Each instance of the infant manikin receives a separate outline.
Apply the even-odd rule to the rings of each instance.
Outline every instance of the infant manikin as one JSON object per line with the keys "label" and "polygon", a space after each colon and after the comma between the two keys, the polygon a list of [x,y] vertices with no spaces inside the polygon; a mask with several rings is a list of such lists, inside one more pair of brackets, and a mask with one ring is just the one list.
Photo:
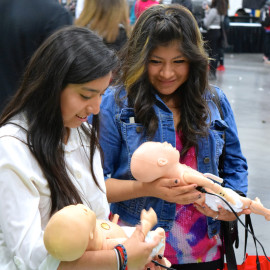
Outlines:
{"label": "infant manikin", "polygon": [[[44,231],[44,243],[47,250],[52,256],[61,261],[73,261],[79,258],[88,250],[105,250],[113,249],[116,245],[124,243],[133,232],[136,227],[122,227],[117,224],[118,218],[117,214],[112,221],[96,219],[95,213],[86,206],[81,204],[67,206],[55,213],[50,219]],[[157,222],[157,216],[154,210],[151,207],[148,211],[144,210],[141,213],[141,224],[143,233],[146,236],[145,241],[151,241],[157,234],[162,239],[159,244],[152,252],[152,256],[164,254],[165,246],[165,230],[159,227],[156,230],[150,231]],[[167,266],[172,265],[164,257]]]}
{"label": "infant manikin", "polygon": [[[145,142],[135,150],[131,159],[131,173],[136,180],[144,182],[150,182],[160,178],[172,178],[179,179],[180,181],[179,185],[197,184],[199,187],[203,187],[208,192],[217,194],[225,199],[236,212],[240,212],[244,209],[249,209],[253,213],[263,215],[266,220],[270,221],[270,210],[264,207],[258,198],[254,200],[241,196],[232,190],[228,188],[223,187],[219,184],[223,182],[222,179],[209,173],[203,174],[179,162],[180,158],[180,152],[170,144],[166,142],[162,143],[158,142]],[[222,205],[226,210],[232,211],[223,200],[216,196],[207,194],[203,194],[202,198],[197,200],[196,203],[201,204],[206,203],[209,207],[215,211],[218,211],[217,206]]]}

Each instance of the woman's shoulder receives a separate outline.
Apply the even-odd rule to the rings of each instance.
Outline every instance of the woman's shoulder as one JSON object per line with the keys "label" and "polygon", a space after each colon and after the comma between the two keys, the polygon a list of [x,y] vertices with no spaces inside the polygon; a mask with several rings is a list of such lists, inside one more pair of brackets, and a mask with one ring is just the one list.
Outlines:
{"label": "woman's shoulder", "polygon": [[111,105],[117,102],[117,100],[124,100],[126,96],[126,91],[124,87],[122,86],[109,86],[111,87],[107,88],[103,96],[101,106],[103,106],[106,104]]}
{"label": "woman's shoulder", "polygon": [[18,114],[20,115],[17,115],[11,119],[10,119],[8,123],[4,125],[0,128],[0,139],[4,139],[5,137],[5,140],[10,139],[17,139],[26,141],[26,137],[27,123],[25,118],[23,114]]}
{"label": "woman's shoulder", "polygon": [[210,89],[207,90],[205,96],[205,98],[207,101],[212,100],[216,98],[219,98],[217,99],[221,100],[225,98],[225,95],[222,89],[217,86],[214,85],[210,85]]}

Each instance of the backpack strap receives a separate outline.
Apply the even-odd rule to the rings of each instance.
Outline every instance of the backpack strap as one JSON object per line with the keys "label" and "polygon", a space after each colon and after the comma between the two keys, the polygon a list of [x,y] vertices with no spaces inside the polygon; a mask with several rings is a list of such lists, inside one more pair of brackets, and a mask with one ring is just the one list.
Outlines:
{"label": "backpack strap", "polygon": [[[223,251],[224,254],[226,258],[226,262],[229,270],[237,270],[237,263],[233,245],[235,243],[236,248],[238,248],[239,243],[238,232],[238,227],[237,220],[233,221],[221,221],[221,232],[220,236],[222,241]],[[217,107],[219,111],[221,119],[224,120],[224,115],[221,106],[219,97],[215,87],[212,87],[212,92],[214,95],[212,100],[213,100]],[[222,150],[222,154],[220,155],[218,168],[219,174],[220,177],[223,178],[224,172],[224,167],[226,144],[224,144],[224,146]],[[225,133],[224,131],[223,136],[224,142],[225,140]],[[224,257],[223,260],[224,262]]]}

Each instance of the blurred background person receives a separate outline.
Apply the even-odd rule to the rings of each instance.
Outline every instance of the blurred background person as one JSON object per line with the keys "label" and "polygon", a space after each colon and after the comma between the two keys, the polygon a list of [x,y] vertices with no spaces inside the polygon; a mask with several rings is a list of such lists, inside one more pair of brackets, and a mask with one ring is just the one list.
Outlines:
{"label": "blurred background person", "polygon": [[75,10],[75,17],[76,19],[79,18],[80,15],[83,9],[84,5],[84,0],[77,0]]}
{"label": "blurred background person", "polygon": [[264,36],[263,57],[264,63],[269,64],[270,64],[270,0],[267,0],[264,6],[261,11],[261,23],[264,28]]}
{"label": "blurred background person", "polygon": [[[218,71],[225,71],[224,60],[224,55],[225,49],[222,45],[222,41],[218,49],[218,53],[217,68]],[[224,16],[228,19],[226,20],[229,20],[228,14],[229,2],[228,0],[225,0],[226,6],[226,16]],[[225,30],[225,34],[228,35],[229,29],[229,21],[227,21],[227,25],[228,24]],[[224,21],[224,27],[225,25],[225,19]]]}
{"label": "blurred background person", "polygon": [[111,49],[118,51],[120,50],[127,40],[129,32],[129,10],[128,5],[126,0],[85,0],[83,9],[78,19],[75,20],[75,25],[83,27],[87,27],[92,30],[102,37],[105,44]]}
{"label": "blurred background person", "polygon": [[143,11],[152,6],[155,5],[159,4],[159,1],[157,0],[136,0],[135,7],[134,9],[136,18],[138,18],[141,14]]}
{"label": "blurred background person", "polygon": [[63,26],[72,24],[72,17],[66,9],[56,0],[0,0],[0,15],[2,21],[0,25],[1,38],[0,41],[0,83],[1,87],[0,92],[0,113],[10,97],[16,92],[25,67],[33,53],[44,40],[53,32]]}
{"label": "blurred background person", "polygon": [[193,12],[193,8],[192,1],[190,0],[172,0],[171,3],[174,4],[178,4],[182,5],[187,8],[192,12]]}
{"label": "blurred background person", "polygon": [[216,78],[216,73],[219,50],[219,49],[221,45],[222,31],[221,33],[221,24],[224,20],[224,16],[225,16],[227,12],[226,5],[226,0],[213,0],[210,6],[210,8],[206,2],[205,7],[205,17],[203,20],[203,24],[207,31],[206,35],[207,47],[210,59],[210,63],[209,80],[215,80]]}

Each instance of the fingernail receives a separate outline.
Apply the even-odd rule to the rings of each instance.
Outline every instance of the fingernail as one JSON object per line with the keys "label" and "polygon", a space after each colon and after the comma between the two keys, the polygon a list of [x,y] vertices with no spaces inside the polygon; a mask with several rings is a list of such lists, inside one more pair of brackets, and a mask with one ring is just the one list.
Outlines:
{"label": "fingernail", "polygon": [[159,254],[158,253],[158,258],[161,259],[163,258],[163,256]]}
{"label": "fingernail", "polygon": [[178,182],[177,178],[175,181],[176,185]]}

